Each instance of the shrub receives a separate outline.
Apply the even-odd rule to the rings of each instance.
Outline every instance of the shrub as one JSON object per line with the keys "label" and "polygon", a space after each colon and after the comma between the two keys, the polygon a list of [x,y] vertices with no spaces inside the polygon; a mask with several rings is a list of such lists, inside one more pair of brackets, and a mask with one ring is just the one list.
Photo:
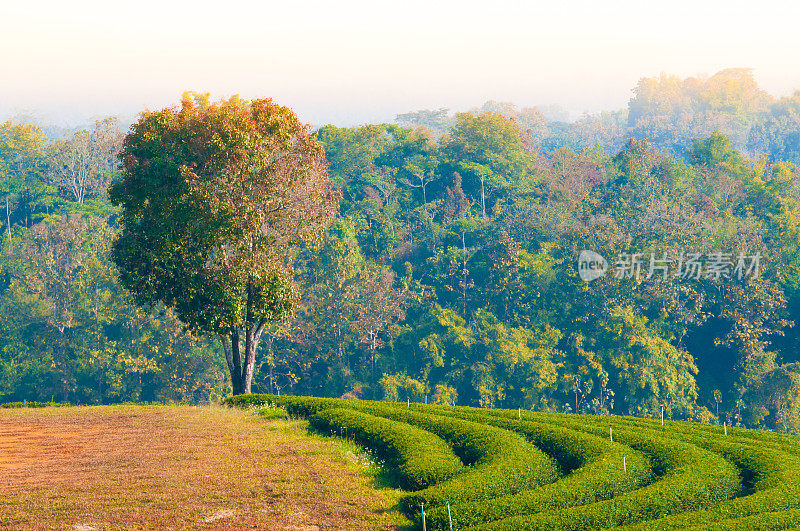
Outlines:
{"label": "shrub", "polygon": [[[800,460],[792,452],[796,452],[798,444],[780,437],[771,437],[769,433],[740,430],[730,431],[728,437],[723,437],[724,431],[721,427],[686,423],[671,423],[662,428],[659,423],[640,419],[626,418],[618,422],[641,427],[648,426],[649,432],[659,436],[669,435],[673,439],[688,442],[721,455],[739,468],[743,481],[742,496],[702,510],[678,514],[630,527],[637,529],[680,529],[701,524],[708,525],[719,520],[742,518],[768,511],[778,511],[800,507]],[[765,514],[763,521],[769,520]],[[764,438],[757,435],[769,435]]]}
{"label": "shrub", "polygon": [[70,403],[54,402],[47,402],[28,401],[24,402],[11,402],[0,404],[0,407],[5,408],[33,408],[56,407],[61,407],[70,406]]}
{"label": "shrub", "polygon": [[244,408],[268,405],[276,403],[276,401],[272,398],[279,398],[275,395],[263,394],[241,394],[225,398],[221,402],[221,404],[230,407]]}
{"label": "shrub", "polygon": [[428,507],[471,500],[486,500],[506,494],[517,492],[554,481],[557,476],[557,466],[547,455],[520,436],[514,433],[464,420],[425,414],[396,403],[298,397],[279,397],[269,396],[266,401],[272,400],[284,407],[291,414],[309,416],[328,408],[347,408],[412,425],[435,434],[446,441],[463,463],[473,468],[444,482],[409,495],[403,500],[402,507],[409,514],[416,514],[423,503]]}
{"label": "shrub", "polygon": [[424,414],[395,407],[381,411],[382,416],[404,421],[437,434],[448,442],[465,464],[471,465],[472,469],[448,481],[408,496],[404,501],[404,506],[409,514],[423,503],[429,507],[466,501],[488,500],[505,494],[517,492],[554,481],[557,477],[557,466],[547,455],[515,433],[465,420]]}
{"label": "shrub", "polygon": [[[451,512],[454,524],[458,529],[514,516],[582,505],[610,498],[646,485],[652,476],[648,460],[640,453],[624,445],[591,435],[540,423],[487,417],[486,421],[495,426],[516,431],[557,459],[561,467],[572,473],[554,483],[537,488],[479,503],[466,503],[453,506]],[[430,512],[430,529],[449,529],[449,518],[446,510],[438,508]],[[623,457],[627,455],[627,473],[623,464]]]}
{"label": "shrub", "polygon": [[464,469],[460,460],[442,439],[431,433],[407,424],[374,416],[354,410],[334,408],[322,410],[309,418],[311,425],[317,429],[332,433],[338,433],[343,430],[357,442],[373,450],[397,476],[402,487],[409,490],[417,490],[428,487],[450,478]]}
{"label": "shrub", "polygon": [[[588,505],[524,516],[518,516],[490,523],[480,528],[498,530],[524,529],[573,530],[596,528],[607,528],[661,517],[665,515],[707,507],[736,495],[740,485],[738,474],[735,468],[721,457],[692,445],[655,437],[635,428],[621,428],[615,431],[615,439],[640,451],[650,457],[655,472],[663,477],[647,486],[611,499]],[[606,433],[589,424],[579,429],[602,436]]]}
{"label": "shrub", "polygon": [[[330,424],[359,426],[359,442],[383,453],[397,470],[410,466],[412,478],[430,452],[413,453],[413,448],[436,434],[468,468],[418,492],[410,493],[402,504],[409,514],[418,514],[418,505],[425,502],[429,529],[450,529],[444,504],[450,501],[455,526],[461,529],[529,529],[564,530],[624,526],[628,529],[781,529],[797,525],[800,514],[800,462],[798,438],[784,434],[729,428],[726,438],[722,426],[670,421],[664,428],[657,421],[627,417],[605,417],[525,412],[522,420],[518,411],[389,403],[262,395],[229,399],[228,404],[240,407],[268,403],[282,405],[290,414],[327,420]],[[621,454],[627,454],[629,469],[627,475],[621,468]],[[555,460],[566,475],[556,482]],[[614,442],[609,441],[609,423],[614,425]],[[406,448],[403,442],[419,439]],[[436,467],[438,457],[426,466]]]}
{"label": "shrub", "polygon": [[768,512],[746,517],[734,519],[728,519],[718,522],[690,528],[692,529],[703,529],[711,531],[738,531],[742,530],[751,531],[783,530],[797,527],[800,520],[800,509],[783,511]]}

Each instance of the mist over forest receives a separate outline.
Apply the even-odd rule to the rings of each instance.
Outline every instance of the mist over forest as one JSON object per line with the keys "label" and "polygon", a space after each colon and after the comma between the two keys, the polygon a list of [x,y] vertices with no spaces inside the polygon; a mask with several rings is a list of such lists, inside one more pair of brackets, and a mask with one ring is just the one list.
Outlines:
{"label": "mist over forest", "polygon": [[[253,381],[253,392],[396,400],[603,414],[658,415],[663,407],[668,418],[710,420],[800,433],[800,247],[800,93],[777,97],[761,90],[748,69],[728,69],[707,77],[660,76],[640,79],[626,108],[573,118],[557,106],[523,107],[492,100],[464,113],[441,108],[399,114],[394,123],[319,127],[312,134],[324,147],[330,176],[340,195],[338,216],[319,244],[297,248],[295,285],[299,298],[293,314],[264,328]],[[189,329],[171,308],[142,306],[121,284],[111,253],[121,211],[107,193],[121,175],[119,156],[130,122],[109,116],[78,128],[45,123],[29,113],[0,124],[0,200],[3,260],[0,264],[0,402],[53,400],[81,404],[157,401],[208,402],[232,393],[225,352],[220,338]],[[587,282],[582,276],[578,259],[582,250],[591,250],[607,260],[606,274]],[[695,272],[686,267],[692,255],[703,262]]]}

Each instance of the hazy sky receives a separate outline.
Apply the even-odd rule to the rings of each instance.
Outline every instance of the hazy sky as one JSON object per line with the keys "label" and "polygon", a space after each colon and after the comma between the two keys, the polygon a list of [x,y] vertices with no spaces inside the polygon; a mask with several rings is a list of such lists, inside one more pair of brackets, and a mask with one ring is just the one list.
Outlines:
{"label": "hazy sky", "polygon": [[778,96],[800,87],[800,3],[769,1],[559,1],[419,1],[387,2],[376,0],[180,2],[166,0],[86,1],[0,0],[0,117],[24,110],[35,110],[48,118],[69,121],[85,115],[115,114],[132,115],[145,108],[158,108],[176,103],[184,89],[211,93],[216,96],[238,93],[247,98],[268,96],[293,107],[304,121],[317,124],[392,120],[397,113],[424,108],[466,109],[492,98],[522,105],[558,103],[575,114],[624,107],[638,78],[666,72],[684,75],[711,74],[726,67],[752,67],[761,86]]}

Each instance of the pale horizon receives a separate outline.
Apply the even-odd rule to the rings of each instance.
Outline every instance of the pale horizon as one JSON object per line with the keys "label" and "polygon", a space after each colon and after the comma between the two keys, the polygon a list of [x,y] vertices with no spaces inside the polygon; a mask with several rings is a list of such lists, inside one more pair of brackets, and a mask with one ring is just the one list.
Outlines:
{"label": "pale horizon", "polygon": [[540,6],[513,1],[499,2],[488,8],[475,2],[403,3],[348,1],[335,4],[307,0],[291,6],[235,1],[222,5],[144,1],[132,7],[84,0],[68,4],[42,1],[0,6],[0,69],[5,77],[0,89],[0,119],[30,111],[53,123],[72,124],[96,116],[115,115],[131,118],[143,110],[175,105],[184,91],[210,92],[214,98],[238,94],[246,98],[269,97],[293,108],[305,123],[346,125],[392,121],[397,114],[422,109],[468,110],[488,100],[509,101],[521,106],[558,105],[574,116],[625,107],[639,78],[667,73],[684,77],[711,74],[730,67],[752,68],[758,84],[773,96],[785,96],[800,88],[800,66],[795,58],[800,48],[800,34],[793,28],[800,6],[770,1],[756,9],[746,2],[675,2],[665,9],[625,0],[604,5],[582,1]]}

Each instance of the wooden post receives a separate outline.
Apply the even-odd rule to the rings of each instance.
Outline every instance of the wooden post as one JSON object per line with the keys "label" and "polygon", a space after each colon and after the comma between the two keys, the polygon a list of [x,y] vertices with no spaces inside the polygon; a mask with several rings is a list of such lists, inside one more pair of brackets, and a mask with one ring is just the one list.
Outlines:
{"label": "wooden post", "polygon": [[625,455],[624,453],[623,457],[624,473],[628,474],[627,473],[626,455],[626,453]]}
{"label": "wooden post", "polygon": [[665,407],[661,406],[661,422],[662,428],[664,425],[664,408]]}
{"label": "wooden post", "polygon": [[612,443],[613,441],[613,427],[610,426],[610,439]]}
{"label": "wooden post", "polygon": [[727,422],[724,423],[724,428],[725,436],[727,436],[728,435],[727,430]]}
{"label": "wooden post", "polygon": [[426,524],[424,508],[424,504],[425,503],[421,504],[422,510],[422,525],[423,531],[426,531]]}
{"label": "wooden post", "polygon": [[521,408],[518,408],[518,419],[521,420]]}

